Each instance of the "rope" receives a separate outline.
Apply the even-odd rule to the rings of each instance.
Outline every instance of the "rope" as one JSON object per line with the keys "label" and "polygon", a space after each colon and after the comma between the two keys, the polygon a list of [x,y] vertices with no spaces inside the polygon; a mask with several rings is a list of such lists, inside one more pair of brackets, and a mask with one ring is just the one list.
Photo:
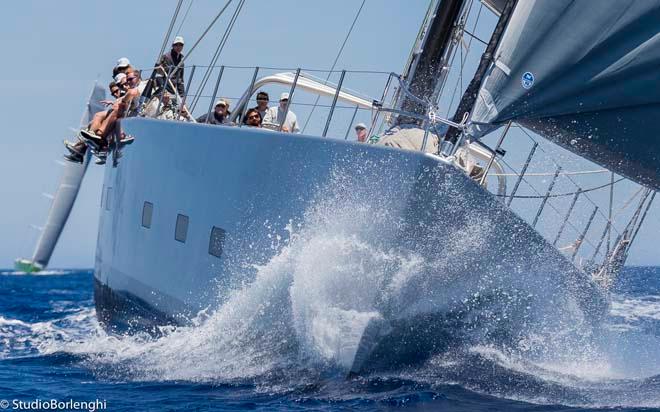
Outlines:
{"label": "rope", "polygon": [[[457,54],[455,46],[451,52],[451,58],[447,66],[447,70],[446,74],[442,78],[442,82],[439,88],[438,98],[443,95],[446,86],[448,81],[449,75]],[[458,24],[454,29],[455,33],[457,33],[459,28],[461,28],[461,33],[464,29],[470,16],[474,4],[474,0],[471,0],[464,13],[462,15],[460,20]],[[464,41],[462,35],[458,40],[460,48],[463,45]],[[480,11],[479,11],[475,25],[476,30],[476,23],[478,23]],[[449,117],[448,113],[444,117]],[[468,52],[470,47],[468,43]]]}
{"label": "rope", "polygon": [[[608,172],[609,173],[610,171],[606,169],[601,169],[597,170],[587,171],[563,172],[559,172],[559,176],[577,175],[596,174]],[[525,176],[554,176],[554,173],[526,173]],[[489,173],[489,176],[520,176],[515,173],[500,173],[502,174]]]}
{"label": "rope", "polygon": [[[523,176],[522,180],[529,185],[532,190],[539,196],[535,197],[531,198],[543,198],[546,196],[541,196],[534,186],[532,186]],[[562,215],[556,207],[552,203],[548,201],[546,204],[559,216],[561,217]],[[565,223],[577,233],[582,233],[569,219]],[[589,239],[585,237],[582,241],[589,244],[592,248],[596,249],[596,247]],[[507,162],[502,159],[503,163],[508,167],[513,170],[514,170]],[[494,196],[500,196],[499,194]]]}
{"label": "rope", "polygon": [[246,0],[239,0],[239,3],[234,12],[222,37],[207,69],[197,90],[196,96],[191,105],[191,111],[193,111],[199,100],[199,96],[206,85],[211,75],[213,69],[212,68],[219,58],[227,42],[236,21],[244,5]]}
{"label": "rope", "polygon": [[[526,129],[519,125],[514,127],[516,127],[523,131],[524,134],[532,141],[538,144],[538,141],[532,137]],[[579,185],[567,174],[567,179],[575,186],[579,189]],[[600,208],[598,208],[598,212],[607,222],[610,219],[602,212]],[[584,197],[594,206],[599,206],[587,195]],[[612,186],[625,178],[622,178],[603,187]],[[553,157],[549,157],[553,164],[557,166],[558,164]],[[538,146],[541,151],[546,154],[549,155],[543,148],[540,144]]]}
{"label": "rope", "polygon": [[[626,179],[622,177],[612,183],[608,183],[603,185],[587,189],[582,190],[581,193],[585,193],[601,189],[607,187],[612,186],[617,183]],[[556,194],[551,194],[547,196],[550,198],[555,198],[576,195],[577,191],[575,192],[564,193]],[[545,196],[518,195],[514,195],[513,198],[528,199],[545,198]],[[508,195],[495,195],[502,197],[511,197]]]}
{"label": "rope", "polygon": [[169,39],[173,28],[179,13],[183,0],[179,0],[177,4],[177,6],[173,15],[166,35],[163,41],[159,55],[157,57],[156,62],[160,61],[161,56],[164,54]]}
{"label": "rope", "polygon": [[[465,56],[461,61],[460,71],[462,72],[466,63],[469,52],[470,51],[473,38],[471,37],[468,42],[467,49]],[[447,110],[446,117],[448,117],[455,98],[459,82],[458,78],[452,93],[452,97],[448,106]],[[477,25],[480,19],[483,8],[483,2],[479,8],[475,22],[473,26],[473,30],[472,31],[476,30]],[[453,65],[453,61],[456,54],[454,53],[450,67]],[[460,80],[462,84],[462,79],[460,79]],[[444,84],[443,87],[444,90]]]}
{"label": "rope", "polygon": [[[222,65],[216,65],[212,66],[206,65],[195,65],[199,68],[210,68],[208,67],[216,68],[225,67],[225,69],[254,69],[256,66],[232,65],[228,65],[224,64]],[[373,74],[388,75],[392,72],[387,71],[367,70],[346,70],[346,73],[365,74]],[[308,74],[313,72],[326,73],[341,73],[342,70],[337,70],[329,71],[328,69],[312,68],[301,68],[301,70]],[[258,66],[262,69],[266,70],[289,71],[294,71],[298,69],[298,67],[287,67],[265,66]],[[148,67],[139,69],[145,71],[152,70],[152,67]]]}
{"label": "rope", "polygon": [[[363,0],[358,10],[339,50],[335,58],[331,68],[324,82],[324,86],[327,83],[342,53],[353,30],[361,12],[367,0]],[[320,98],[320,95],[317,95],[313,106],[303,126],[302,133],[304,133],[313,114],[315,110],[317,104]]]}
{"label": "rope", "polygon": [[626,209],[642,191],[645,187],[640,187],[624,204],[616,213],[614,213],[611,220],[613,221],[616,217]]}
{"label": "rope", "polygon": [[184,63],[191,55],[194,50],[206,35],[228,7],[234,0],[228,0],[224,7],[220,11],[211,22],[189,51],[188,52],[174,69],[171,73],[169,73],[168,77],[171,78],[177,73]]}
{"label": "rope", "polygon": [[464,30],[464,33],[468,34],[470,37],[476,40],[484,45],[487,45],[488,43],[475,35],[472,33],[466,30]]}
{"label": "rope", "polygon": [[183,18],[179,26],[175,32],[175,35],[179,35],[182,27],[187,18],[189,12],[194,1],[195,0],[190,0],[190,2],[187,8]]}

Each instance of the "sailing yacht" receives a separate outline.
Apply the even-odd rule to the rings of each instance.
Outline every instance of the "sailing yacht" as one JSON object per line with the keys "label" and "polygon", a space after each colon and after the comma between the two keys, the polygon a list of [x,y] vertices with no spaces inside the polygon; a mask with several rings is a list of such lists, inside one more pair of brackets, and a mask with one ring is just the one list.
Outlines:
{"label": "sailing yacht", "polygon": [[[349,254],[364,247],[372,252],[360,258],[361,264],[345,269],[339,254],[331,272],[342,283],[325,292],[276,298],[264,292],[263,310],[284,310],[281,306],[308,305],[310,299],[325,299],[324,311],[309,311],[294,323],[308,343],[351,373],[420,361],[447,347],[448,326],[463,339],[497,339],[515,343],[524,331],[558,332],[570,324],[581,330],[597,324],[607,309],[607,290],[594,274],[611,280],[607,262],[621,262],[660,185],[660,137],[640,130],[651,126],[644,120],[659,104],[657,91],[644,85],[650,75],[645,70],[659,61],[656,30],[660,11],[658,2],[613,1],[598,10],[582,1],[482,0],[500,18],[474,76],[451,120],[438,115],[437,105],[453,54],[461,44],[469,0],[433,0],[402,76],[391,74],[382,99],[370,99],[311,77],[300,70],[259,77],[257,72],[233,111],[236,121],[260,88],[273,83],[290,89],[290,105],[302,91],[332,99],[327,125],[338,102],[375,112],[372,132],[379,118],[388,126],[377,144],[363,144],[325,136],[296,135],[247,127],[224,127],[137,117],[121,120],[121,132],[136,138],[131,147],[115,148],[105,170],[94,275],[97,316],[103,326],[114,333],[149,331],[158,334],[164,325],[188,325],[231,300],[232,293],[243,288],[269,288],[268,277],[273,266],[282,265],[293,274],[299,269],[290,257],[314,244],[320,260],[305,267],[311,277],[325,255],[337,255],[318,239],[345,239]],[[534,228],[537,222],[527,222],[509,207],[526,167],[510,193],[503,178],[500,147],[513,121],[574,152],[649,188],[616,251],[595,268],[581,267]],[[498,145],[492,148],[479,141],[484,135],[502,127]],[[490,173],[500,174],[494,194],[485,186]],[[643,146],[634,142],[645,135]],[[318,333],[321,324],[331,326]]]}

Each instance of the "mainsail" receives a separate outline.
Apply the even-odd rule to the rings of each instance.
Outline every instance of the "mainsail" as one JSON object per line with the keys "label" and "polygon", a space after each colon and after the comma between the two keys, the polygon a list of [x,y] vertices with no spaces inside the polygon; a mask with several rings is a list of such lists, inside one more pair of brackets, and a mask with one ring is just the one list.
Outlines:
{"label": "mainsail", "polygon": [[660,111],[660,28],[660,0],[602,0],[598,1],[568,0],[526,0],[518,1],[487,73],[483,80],[471,118],[473,124],[472,137],[479,137],[502,124],[512,120],[539,133],[548,139],[578,154],[650,188],[660,189],[660,123],[655,120]]}
{"label": "mainsail", "polygon": [[[32,272],[42,270],[47,266],[75,202],[77,196],[90,159],[88,154],[82,164],[70,162],[65,162],[62,176],[52,202],[47,221],[42,231],[31,260],[19,259],[16,263],[17,269]],[[94,114],[104,109],[103,103],[99,102],[105,98],[105,89],[96,83],[93,89],[81,119],[80,127],[86,127]]]}

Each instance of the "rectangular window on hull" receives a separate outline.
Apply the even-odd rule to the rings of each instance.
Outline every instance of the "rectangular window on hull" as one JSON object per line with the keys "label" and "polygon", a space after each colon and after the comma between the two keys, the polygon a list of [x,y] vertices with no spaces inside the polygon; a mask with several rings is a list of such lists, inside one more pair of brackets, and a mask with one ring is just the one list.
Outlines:
{"label": "rectangular window on hull", "polygon": [[145,201],[143,206],[142,217],[142,227],[147,228],[151,228],[153,211],[153,204]]}
{"label": "rectangular window on hull", "polygon": [[175,240],[180,242],[185,243],[187,236],[188,227],[189,221],[189,217],[185,215],[178,214],[177,217],[175,229]]}
{"label": "rectangular window on hull", "polygon": [[112,193],[112,187],[108,187],[107,190],[105,198],[105,209],[108,211],[112,210],[111,209]]}
{"label": "rectangular window on hull", "polygon": [[223,250],[224,243],[225,239],[225,235],[226,233],[224,229],[213,226],[211,231],[209,244],[209,248],[208,253],[213,256],[217,257],[221,257]]}

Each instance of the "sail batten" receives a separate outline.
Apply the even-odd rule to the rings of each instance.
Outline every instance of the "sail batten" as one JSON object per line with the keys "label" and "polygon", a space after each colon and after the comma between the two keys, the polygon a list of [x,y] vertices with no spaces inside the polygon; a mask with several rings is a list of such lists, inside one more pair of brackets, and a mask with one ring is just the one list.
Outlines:
{"label": "sail batten", "polygon": [[476,138],[509,121],[516,121],[575,153],[649,187],[660,189],[660,124],[654,121],[660,110],[660,73],[657,69],[660,65],[660,0],[639,1],[631,0],[603,0],[597,3],[577,0],[527,0],[518,3],[498,48],[495,59],[482,83],[471,117],[471,135]]}

